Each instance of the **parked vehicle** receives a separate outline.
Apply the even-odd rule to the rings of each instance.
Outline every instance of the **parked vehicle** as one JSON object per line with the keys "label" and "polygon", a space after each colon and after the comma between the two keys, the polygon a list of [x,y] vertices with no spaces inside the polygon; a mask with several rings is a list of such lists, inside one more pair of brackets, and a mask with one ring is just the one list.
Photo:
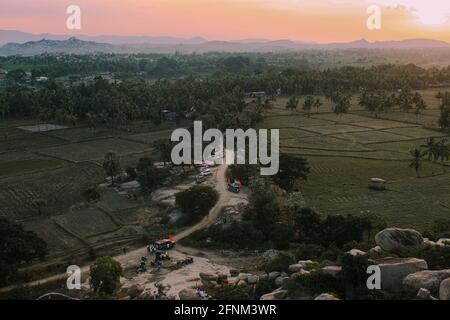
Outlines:
{"label": "parked vehicle", "polygon": [[154,253],[158,251],[172,249],[175,245],[175,241],[171,239],[164,239],[156,241],[153,245],[149,245],[146,250],[150,253]]}
{"label": "parked vehicle", "polygon": [[202,182],[206,181],[206,176],[204,175],[197,175],[196,178],[196,183],[199,184],[204,183]]}
{"label": "parked vehicle", "polygon": [[240,192],[240,188],[237,185],[230,183],[229,182],[227,190],[234,193],[238,193]]}

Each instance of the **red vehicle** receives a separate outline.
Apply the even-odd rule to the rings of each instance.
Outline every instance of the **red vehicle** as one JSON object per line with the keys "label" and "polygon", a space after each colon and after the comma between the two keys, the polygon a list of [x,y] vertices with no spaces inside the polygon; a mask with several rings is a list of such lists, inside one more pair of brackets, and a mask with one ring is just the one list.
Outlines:
{"label": "red vehicle", "polygon": [[167,239],[162,239],[157,241],[152,245],[148,246],[148,251],[152,253],[158,251],[170,250],[171,249],[174,247],[176,242],[171,238]]}

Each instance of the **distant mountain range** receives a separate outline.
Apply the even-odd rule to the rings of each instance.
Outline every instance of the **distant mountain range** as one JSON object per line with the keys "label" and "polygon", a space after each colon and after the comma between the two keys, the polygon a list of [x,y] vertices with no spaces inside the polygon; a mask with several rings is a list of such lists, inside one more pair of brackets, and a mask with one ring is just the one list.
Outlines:
{"label": "distant mountain range", "polygon": [[92,53],[155,53],[196,52],[200,53],[209,52],[271,52],[298,51],[312,49],[324,50],[339,49],[394,49],[417,48],[450,48],[450,44],[443,41],[424,39],[413,39],[397,41],[386,41],[370,42],[364,39],[352,42],[322,44],[284,40],[249,39],[230,41],[209,41],[200,37],[185,39],[186,38],[163,37],[131,36],[80,36],[74,37],[46,34],[35,35],[16,31],[0,31],[0,44],[4,44],[0,49],[0,55],[32,55],[46,53],[75,53],[79,54]]}

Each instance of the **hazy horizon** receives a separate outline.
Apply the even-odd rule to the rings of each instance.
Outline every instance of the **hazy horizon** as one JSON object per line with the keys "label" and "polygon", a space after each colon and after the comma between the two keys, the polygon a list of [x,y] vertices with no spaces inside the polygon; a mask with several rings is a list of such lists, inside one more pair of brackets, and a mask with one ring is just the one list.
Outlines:
{"label": "hazy horizon", "polygon": [[[13,3],[5,0],[0,0],[0,29],[13,30],[36,34],[47,33],[58,35],[75,36],[79,35],[94,36],[114,35],[119,36],[166,36],[184,38],[200,37],[210,40],[221,40],[228,41],[244,39],[262,39],[273,40],[286,39],[297,41],[322,43],[355,41],[363,38],[369,41],[388,41],[420,38],[450,41],[449,27],[450,3],[442,0],[431,0],[426,2],[417,0],[381,0],[376,3],[382,8],[382,30],[370,30],[365,26],[368,16],[366,9],[372,2],[364,0],[276,0],[173,0],[169,2],[161,0],[131,0],[126,2],[115,0],[80,0],[76,2],[64,0],[56,2],[49,0],[19,0]],[[82,29],[74,31],[66,29],[67,7],[73,3],[81,7],[82,21]]]}

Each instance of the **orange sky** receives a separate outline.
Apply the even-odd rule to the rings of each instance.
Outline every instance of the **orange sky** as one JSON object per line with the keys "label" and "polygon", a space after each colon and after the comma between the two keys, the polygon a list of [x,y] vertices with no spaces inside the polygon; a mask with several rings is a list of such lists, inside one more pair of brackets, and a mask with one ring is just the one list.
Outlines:
{"label": "orange sky", "polygon": [[[411,38],[431,38],[450,41],[450,24],[446,18],[450,13],[450,0],[379,0],[377,4],[382,4],[382,30],[371,31],[366,28],[367,6],[378,1],[354,0],[69,0],[0,0],[0,29],[12,29],[35,33],[75,34],[79,33],[93,35],[107,34],[130,35],[166,35],[183,37],[202,36],[211,40],[226,40],[250,38],[286,39],[321,42],[347,41],[365,38],[372,40],[389,40]],[[82,10],[82,30],[75,32],[66,29],[65,22],[67,18],[66,7],[72,4],[78,4]],[[435,25],[429,23],[440,23]]]}

